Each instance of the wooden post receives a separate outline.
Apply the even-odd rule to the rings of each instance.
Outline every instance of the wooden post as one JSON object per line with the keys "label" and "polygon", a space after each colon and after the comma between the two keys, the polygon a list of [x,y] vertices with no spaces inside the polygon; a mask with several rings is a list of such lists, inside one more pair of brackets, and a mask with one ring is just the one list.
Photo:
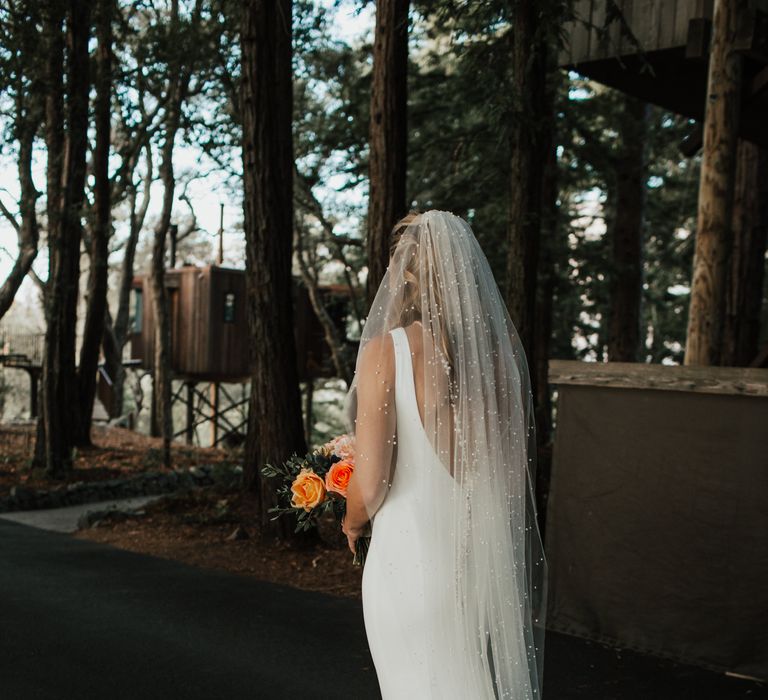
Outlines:
{"label": "wooden post", "polygon": [[219,415],[219,385],[217,382],[213,382],[210,386],[210,401],[213,414],[211,424],[211,447],[215,446],[218,441]]}
{"label": "wooden post", "polygon": [[219,246],[217,260],[217,265],[220,266],[223,264],[224,254],[223,236],[224,234],[224,204],[220,202],[220,224],[218,232],[218,238]]}
{"label": "wooden post", "polygon": [[38,398],[40,369],[36,368],[30,368],[28,371],[30,382],[30,419],[37,419],[38,415]]}
{"label": "wooden post", "polygon": [[186,385],[187,390],[186,407],[186,444],[191,445],[193,444],[194,432],[194,388],[195,386],[193,382],[187,382]]}
{"label": "wooden post", "polygon": [[152,399],[150,402],[149,433],[151,437],[157,437],[161,435],[161,430],[157,408],[157,402],[155,399],[155,393],[158,389],[156,375],[153,369],[152,376]]}
{"label": "wooden post", "polygon": [[725,305],[725,281],[731,249],[731,221],[738,127],[740,114],[740,89],[742,73],[742,58],[734,49],[739,15],[747,9],[747,0],[715,0],[704,125],[704,144],[699,191],[696,236],[686,345],[684,363],[688,365],[713,365],[719,363]]}

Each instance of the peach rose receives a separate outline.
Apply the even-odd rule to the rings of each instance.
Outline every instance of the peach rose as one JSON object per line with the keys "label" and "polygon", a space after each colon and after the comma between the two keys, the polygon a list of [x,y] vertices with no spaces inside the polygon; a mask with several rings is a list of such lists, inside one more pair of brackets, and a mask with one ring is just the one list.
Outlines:
{"label": "peach rose", "polygon": [[309,468],[303,468],[292,483],[291,488],[292,495],[291,504],[293,508],[303,508],[307,513],[325,500],[326,490],[322,478]]}
{"label": "peach rose", "polygon": [[342,460],[334,463],[330,468],[325,477],[325,487],[327,491],[337,493],[346,498],[348,484],[354,470],[354,465],[347,461]]}
{"label": "peach rose", "polygon": [[338,456],[343,461],[354,464],[354,437],[347,434],[343,434],[333,439],[328,443],[326,445],[332,453]]}

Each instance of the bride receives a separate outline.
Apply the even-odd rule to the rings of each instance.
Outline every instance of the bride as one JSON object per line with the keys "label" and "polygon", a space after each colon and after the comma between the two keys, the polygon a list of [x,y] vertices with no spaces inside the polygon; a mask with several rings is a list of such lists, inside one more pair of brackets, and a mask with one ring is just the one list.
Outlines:
{"label": "bride", "polygon": [[352,550],[370,520],[373,535],[362,575],[363,609],[366,633],[384,700],[480,700],[541,698],[546,564],[536,521],[534,493],[535,440],[531,391],[525,355],[487,261],[468,223],[449,212],[433,210],[406,216],[393,228],[390,261],[364,326],[353,379],[345,403],[349,431],[355,434],[356,468],[349,485],[344,530]]}

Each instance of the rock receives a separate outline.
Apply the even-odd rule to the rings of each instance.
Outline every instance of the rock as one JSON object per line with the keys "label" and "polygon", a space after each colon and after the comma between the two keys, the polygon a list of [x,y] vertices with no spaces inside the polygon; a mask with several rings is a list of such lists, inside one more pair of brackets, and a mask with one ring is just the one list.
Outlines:
{"label": "rock", "polygon": [[189,473],[194,480],[198,483],[205,482],[207,480],[206,475],[200,468],[194,466],[189,468]]}
{"label": "rock", "polygon": [[192,487],[196,485],[194,477],[190,474],[186,473],[182,473],[180,476],[180,485],[187,487]]}
{"label": "rock", "polygon": [[106,509],[95,511],[88,511],[81,515],[78,521],[78,529],[82,529],[98,527],[105,521],[114,522],[122,522],[133,517],[142,517],[146,513],[142,511],[123,510],[113,506]]}
{"label": "rock", "polygon": [[36,494],[33,490],[23,486],[16,485],[11,487],[10,493],[10,497],[15,500],[27,500],[32,498]]}
{"label": "rock", "polygon": [[245,540],[250,538],[250,536],[245,529],[241,526],[237,526],[237,528],[227,537],[227,541],[232,541]]}
{"label": "rock", "polygon": [[87,529],[91,525],[90,520],[90,513],[87,512],[80,515],[77,521],[77,530]]}

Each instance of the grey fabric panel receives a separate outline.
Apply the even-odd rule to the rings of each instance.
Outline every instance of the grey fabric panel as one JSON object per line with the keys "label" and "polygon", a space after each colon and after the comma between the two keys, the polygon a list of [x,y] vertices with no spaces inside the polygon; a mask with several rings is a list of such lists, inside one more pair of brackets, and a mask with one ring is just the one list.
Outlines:
{"label": "grey fabric panel", "polygon": [[560,387],[546,535],[550,575],[549,627],[576,635],[603,640],[705,666],[768,678],[768,398],[568,385]]}

